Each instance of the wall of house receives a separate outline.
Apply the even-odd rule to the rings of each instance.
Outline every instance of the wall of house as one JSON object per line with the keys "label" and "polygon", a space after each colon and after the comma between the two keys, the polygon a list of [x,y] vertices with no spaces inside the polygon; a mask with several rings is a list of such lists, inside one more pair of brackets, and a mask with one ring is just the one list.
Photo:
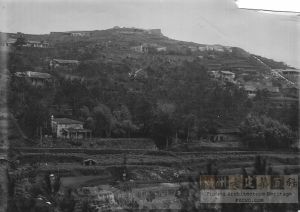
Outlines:
{"label": "wall of house", "polygon": [[213,137],[213,142],[217,142],[228,141],[237,141],[239,140],[239,136],[238,135],[230,134],[218,134]]}
{"label": "wall of house", "polygon": [[33,86],[44,86],[45,84],[45,80],[43,79],[34,78],[30,78],[30,81]]}
{"label": "wall of house", "polygon": [[232,75],[221,74],[221,76],[222,80],[231,82],[234,81],[234,77],[236,76]]}
{"label": "wall of house", "polygon": [[58,138],[60,137],[64,137],[63,133],[63,129],[73,128],[74,129],[83,129],[83,124],[58,124],[57,123],[56,134]]}

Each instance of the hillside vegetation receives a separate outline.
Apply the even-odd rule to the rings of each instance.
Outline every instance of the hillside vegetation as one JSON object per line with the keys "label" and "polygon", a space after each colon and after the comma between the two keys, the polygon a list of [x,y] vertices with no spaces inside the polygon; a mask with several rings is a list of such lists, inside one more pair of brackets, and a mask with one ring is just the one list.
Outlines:
{"label": "hillside vegetation", "polygon": [[[224,51],[193,51],[193,47],[202,47],[206,45],[170,39],[161,34],[153,34],[129,28],[120,28],[97,31],[91,31],[88,36],[73,37],[64,33],[52,33],[48,35],[24,35],[25,39],[46,40],[50,43],[50,48],[28,48],[17,46],[9,52],[8,68],[11,74],[24,71],[31,71],[48,72],[54,77],[55,81],[52,85],[38,89],[27,82],[11,77],[9,89],[9,108],[26,134],[30,138],[51,132],[49,128],[50,115],[54,113],[59,114],[52,107],[71,110],[70,118],[81,120],[85,122],[85,127],[93,130],[94,137],[149,137],[154,139],[159,147],[164,148],[173,141],[175,137],[180,140],[196,140],[206,136],[220,127],[237,127],[251,113],[272,115],[267,109],[261,107],[260,99],[254,101],[249,99],[245,91],[237,85],[232,83],[221,83],[210,77],[208,71],[217,69],[231,71],[240,75],[245,70],[252,72],[257,76],[268,75],[268,68],[253,58],[251,54],[237,47],[224,47]],[[49,62],[52,58],[79,60],[81,65],[71,71],[50,69]],[[166,51],[158,52],[154,51],[145,53],[133,51],[130,47],[144,44],[167,47]],[[259,57],[275,68],[287,67],[286,65]],[[294,129],[297,124],[289,118],[280,121]],[[76,76],[72,81],[65,76]],[[278,113],[273,113],[275,119],[279,119]]]}

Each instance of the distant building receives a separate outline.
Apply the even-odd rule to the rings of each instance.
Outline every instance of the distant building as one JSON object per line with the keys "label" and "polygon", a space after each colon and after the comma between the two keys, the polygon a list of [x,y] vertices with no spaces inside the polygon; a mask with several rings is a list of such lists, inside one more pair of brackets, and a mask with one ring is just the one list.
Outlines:
{"label": "distant building", "polygon": [[149,49],[148,46],[141,44],[143,45],[134,46],[130,48],[132,50],[136,52],[143,53],[148,53]]}
{"label": "distant building", "polygon": [[164,36],[163,35],[161,31],[161,29],[145,29],[133,28],[135,27],[131,28],[124,28],[126,27],[121,28],[117,27],[112,28],[114,29],[117,29],[120,34],[129,34],[127,35],[134,34],[148,34],[160,36]]}
{"label": "distant building", "polygon": [[89,31],[68,31],[66,32],[50,32],[50,36],[53,37],[58,37],[63,36],[70,37],[68,36],[77,37],[85,37],[90,36],[91,32]]}
{"label": "distant building", "polygon": [[72,37],[86,37],[90,36],[90,32],[78,31],[74,31],[76,32],[69,32]]}
{"label": "distant building", "polygon": [[228,52],[232,52],[232,48],[230,47],[224,47],[224,49]]}
{"label": "distant building", "polygon": [[148,29],[150,30],[145,30],[150,34],[162,36],[163,35],[161,31],[161,29]]}
{"label": "distant building", "polygon": [[220,71],[220,77],[222,81],[227,82],[234,82],[235,76],[236,75],[232,72],[228,71]]}
{"label": "distant building", "polygon": [[231,48],[227,47],[225,47],[218,45],[207,45],[205,46],[199,46],[198,49],[200,51],[209,51],[224,52],[226,50],[231,52],[232,51]]}
{"label": "distant building", "polygon": [[53,135],[58,138],[77,139],[90,138],[91,136],[91,130],[85,129],[83,127],[83,122],[66,118],[54,118],[52,115],[51,120],[51,126]]}
{"label": "distant building", "polygon": [[207,50],[206,46],[199,46],[198,49],[200,51],[206,51]]}
{"label": "distant building", "polygon": [[188,48],[190,51],[195,52],[199,50],[198,47],[194,46],[188,46]]}
{"label": "distant building", "polygon": [[156,47],[156,51],[159,52],[163,52],[167,51],[167,47]]}
{"label": "distant building", "polygon": [[77,60],[73,60],[57,59],[52,59],[51,61],[50,59],[49,65],[52,70],[53,70],[57,68],[61,68],[69,70],[73,70],[74,69],[78,66],[80,62]]}
{"label": "distant building", "polygon": [[0,44],[0,46],[3,47],[10,47],[14,45],[17,40],[18,39],[11,38],[7,38],[9,39],[2,41],[1,39]]}
{"label": "distant building", "polygon": [[90,166],[98,164],[97,163],[97,161],[93,159],[86,159],[83,161],[83,165],[86,166]]}
{"label": "distant building", "polygon": [[19,78],[23,78],[30,82],[33,86],[44,86],[51,83],[52,81],[52,77],[51,75],[47,73],[37,72],[28,71],[26,72],[16,72],[14,75],[14,76]]}
{"label": "distant building", "polygon": [[210,71],[208,72],[209,76],[210,76],[217,79],[221,77],[219,76],[221,76],[219,71],[211,70],[213,71]]}
{"label": "distant building", "polygon": [[225,51],[223,46],[218,45],[214,45],[210,47],[213,49],[211,50],[219,52],[224,52]]}
{"label": "distant building", "polygon": [[58,75],[66,80],[73,81],[77,81],[83,83],[85,82],[86,78],[82,76],[75,75],[71,73],[72,74],[64,73],[58,73]]}
{"label": "distant building", "polygon": [[228,142],[232,142],[239,141],[240,137],[240,130],[237,128],[224,128],[222,129],[217,129],[216,132],[211,135],[210,136],[210,141],[215,142],[223,142],[221,141]]}
{"label": "distant building", "polygon": [[26,41],[26,44],[22,45],[24,47],[41,48],[47,48],[49,47],[49,43],[46,41]]}
{"label": "distant building", "polygon": [[158,44],[141,44],[141,45],[130,47],[131,50],[141,53],[158,52],[163,52],[167,51],[167,47],[156,45]]}
{"label": "distant building", "polygon": [[284,69],[286,70],[281,70],[281,72],[282,76],[291,81],[295,83],[299,83],[300,75],[300,70],[298,69]]}
{"label": "distant building", "polygon": [[245,92],[246,91],[249,98],[252,98],[256,96],[257,91],[256,87],[249,85],[245,85],[244,88]]}

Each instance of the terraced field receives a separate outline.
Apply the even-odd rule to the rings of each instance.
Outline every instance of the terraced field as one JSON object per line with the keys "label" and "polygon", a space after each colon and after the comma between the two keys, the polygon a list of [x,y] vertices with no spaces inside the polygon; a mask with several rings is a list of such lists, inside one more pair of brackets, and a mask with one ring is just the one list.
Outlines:
{"label": "terraced field", "polygon": [[[168,168],[169,175],[171,176],[175,173],[184,172],[184,175],[197,175],[200,171],[205,172],[208,163],[213,162],[219,174],[241,174],[241,169],[243,168],[250,172],[253,168],[255,157],[259,155],[267,160],[267,167],[271,167],[274,172],[280,174],[298,174],[300,171],[300,155],[296,152],[253,151],[217,151],[183,152],[177,152],[134,149],[127,149],[123,150],[109,149],[104,150],[100,149],[86,149],[48,148],[36,148],[32,149],[26,148],[15,149],[20,153],[17,158],[23,167],[35,164],[38,168],[38,172],[45,172],[50,171],[55,172],[59,170],[61,174],[66,176],[97,175],[105,174],[109,180],[114,175],[112,170],[121,169],[125,166],[132,172],[136,180],[147,178],[146,175],[157,174],[156,179],[169,179],[160,175],[159,170],[164,170]],[[86,159],[93,159],[97,163],[93,166],[84,166],[82,162]],[[170,180],[176,180],[175,178],[171,177]]]}

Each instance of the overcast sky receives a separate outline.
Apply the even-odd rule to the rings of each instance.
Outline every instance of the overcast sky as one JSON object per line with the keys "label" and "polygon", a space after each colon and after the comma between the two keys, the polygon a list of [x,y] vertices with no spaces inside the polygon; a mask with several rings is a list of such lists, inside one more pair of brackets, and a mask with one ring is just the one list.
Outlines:
{"label": "overcast sky", "polygon": [[238,9],[233,0],[81,0],[50,0],[0,0],[1,4],[1,12],[0,31],[9,32],[19,32],[40,34],[52,31],[87,30],[106,29],[115,26],[119,26],[147,28],[161,28],[163,33],[167,36],[179,40],[191,41],[206,44],[218,44],[241,47],[250,52],[271,58],[276,60],[285,62],[289,65],[300,68],[300,16],[277,15],[247,10]]}

